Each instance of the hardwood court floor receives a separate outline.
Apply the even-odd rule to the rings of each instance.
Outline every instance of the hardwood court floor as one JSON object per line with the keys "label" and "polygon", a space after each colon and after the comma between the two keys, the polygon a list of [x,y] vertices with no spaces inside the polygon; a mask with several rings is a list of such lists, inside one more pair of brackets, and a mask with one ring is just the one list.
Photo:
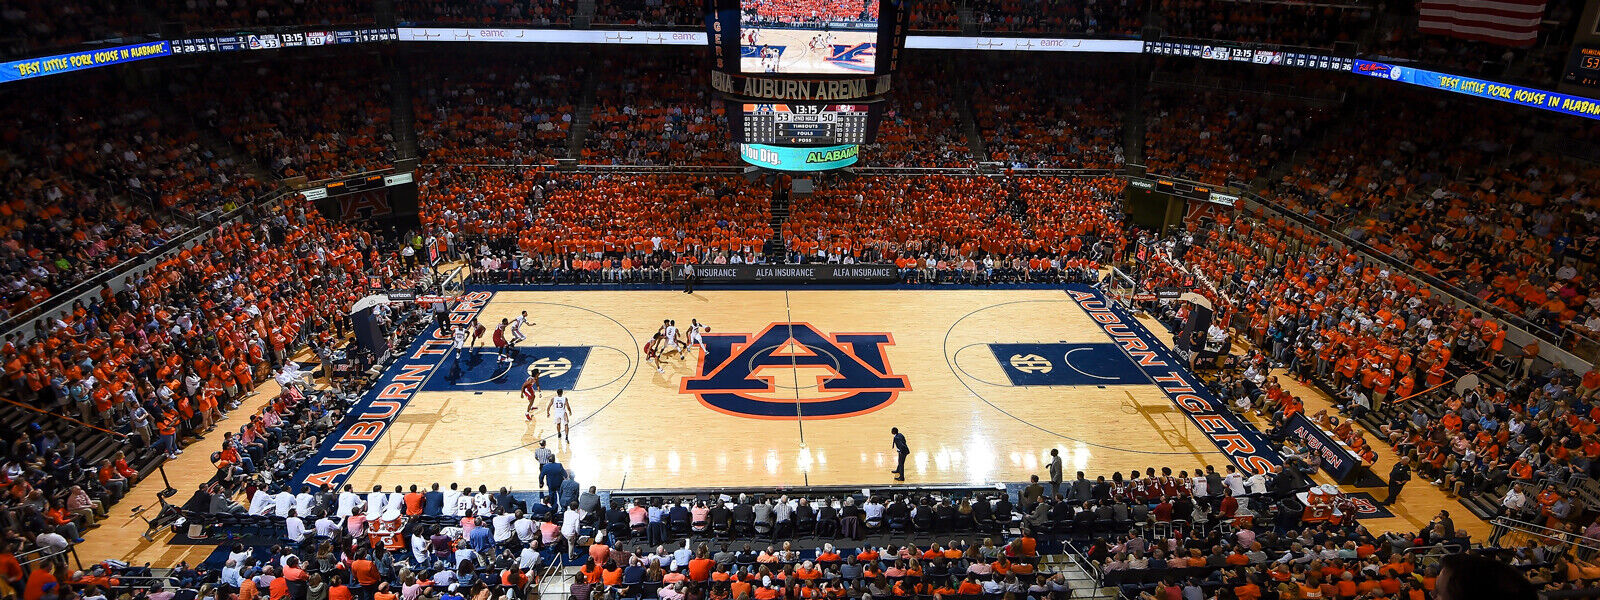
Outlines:
{"label": "hardwood court floor", "polygon": [[[85,566],[108,559],[114,559],[137,565],[149,564],[157,568],[173,567],[182,560],[196,566],[217,548],[213,545],[168,545],[171,534],[164,531],[155,534],[150,542],[140,538],[147,530],[146,518],[153,518],[159,510],[158,493],[164,489],[161,473],[157,472],[134,485],[122,501],[109,509],[107,518],[102,520],[99,527],[82,532],[85,541],[75,547],[78,556]],[[209,454],[220,448],[223,431],[232,431],[249,422],[249,418],[278,395],[280,388],[275,381],[269,379],[242,401],[240,406],[217,423],[217,428],[187,449],[182,455],[165,463],[164,468],[168,481],[178,492],[166,501],[179,506],[189,499],[197,488],[211,479],[217,471],[209,461]],[[315,360],[305,352],[296,360]],[[134,512],[140,508],[147,508],[145,512]]]}
{"label": "hardwood court floor", "polygon": [[[1013,387],[988,343],[1107,343],[1111,340],[1060,290],[709,291],[689,295],[668,291],[517,291],[497,293],[480,315],[488,324],[529,311],[525,355],[540,358],[588,353],[571,393],[575,424],[570,442],[553,439],[553,426],[540,409],[536,422],[527,424],[518,390],[527,370],[521,364],[499,384],[477,385],[484,377],[469,373],[425,384],[348,480],[357,487],[435,482],[532,489],[539,487],[533,450],[545,439],[582,485],[611,490],[727,486],[875,485],[891,483],[894,456],[889,429],[898,426],[910,440],[907,483],[985,484],[1043,474],[1042,462],[1052,447],[1061,451],[1069,476],[1078,469],[1093,475],[1168,465],[1179,468],[1226,464],[1221,454],[1153,384]],[[838,418],[817,418],[837,393],[818,391],[819,376],[835,374],[827,368],[785,364],[756,372],[775,381],[767,397],[800,401],[799,414],[760,419],[717,410],[683,390],[683,378],[697,374],[700,350],[686,360],[668,359],[664,374],[643,363],[642,348],[665,318],[685,329],[693,318],[712,326],[712,334],[758,334],[774,323],[805,323],[823,336],[882,332],[893,339],[881,347],[890,374],[904,377],[908,388],[887,405]],[[779,356],[811,354],[791,344]]]}
{"label": "hardwood court floor", "polygon": [[[1097,473],[1160,465],[1223,464],[1223,457],[1152,386],[1009,388],[995,359],[978,353],[970,344],[1000,341],[1105,341],[1104,335],[1060,291],[872,291],[740,292],[712,290],[691,296],[672,292],[501,292],[484,314],[499,318],[526,309],[537,325],[528,329],[531,342],[548,346],[563,343],[593,346],[573,397],[577,417],[572,443],[553,446],[585,485],[643,487],[793,485],[793,481],[871,485],[889,483],[888,426],[906,431],[914,454],[908,466],[908,483],[1017,481],[1043,471],[1040,461],[1052,447],[1062,450],[1068,469]],[[666,375],[639,366],[638,349],[662,318],[700,318],[718,332],[749,332],[792,317],[827,331],[885,331],[896,337],[886,353],[892,371],[907,377],[912,388],[883,410],[843,419],[774,421],[728,416],[705,407],[675,384],[693,371],[686,363],[669,363]],[[522,419],[522,401],[512,392],[425,392],[412,402],[350,481],[359,485],[435,480],[535,488],[529,444],[552,434],[546,418],[530,429]],[[155,505],[159,476],[139,483],[77,550],[86,563],[110,558],[158,566],[202,561],[215,545],[167,545],[165,532],[149,543],[139,538],[146,525],[129,511],[135,505]],[[1441,509],[1451,510],[1457,525],[1483,541],[1490,527],[1419,478],[1408,485],[1391,518],[1362,521],[1371,531],[1415,531]],[[218,438],[215,432],[165,467],[181,501],[215,472],[206,458]],[[218,431],[235,428],[278,391],[270,380],[219,425]],[[1330,404],[1321,393],[1284,379],[1313,412]],[[1380,475],[1386,475],[1395,454],[1377,442]],[[1152,320],[1141,319],[1163,341],[1169,339]],[[1382,495],[1382,489],[1345,488]]]}

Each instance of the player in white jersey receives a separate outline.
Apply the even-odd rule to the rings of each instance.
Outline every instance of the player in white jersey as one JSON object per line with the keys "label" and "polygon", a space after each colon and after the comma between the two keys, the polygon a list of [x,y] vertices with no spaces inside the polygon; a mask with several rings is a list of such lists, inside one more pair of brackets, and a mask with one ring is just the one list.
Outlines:
{"label": "player in white jersey", "polygon": [[665,337],[666,343],[670,346],[679,346],[678,329],[673,320],[665,320],[662,331]]}
{"label": "player in white jersey", "polygon": [[521,329],[523,325],[536,325],[530,322],[529,323],[527,311],[522,311],[521,314],[512,320],[512,338],[511,343],[515,344],[526,339],[526,336],[522,333]]}
{"label": "player in white jersey", "polygon": [[688,344],[691,346],[703,346],[703,341],[702,334],[710,331],[708,327],[699,323],[697,319],[691,319],[691,325],[688,330]]}
{"label": "player in white jersey", "polygon": [[558,389],[547,406],[547,418],[552,418],[555,425],[558,440],[563,437],[570,442],[570,427],[568,423],[572,410],[569,400],[564,394],[564,390]]}
{"label": "player in white jersey", "polygon": [[467,327],[463,326],[459,326],[454,328],[452,335],[452,347],[454,351],[455,361],[459,364],[467,341],[468,336]]}

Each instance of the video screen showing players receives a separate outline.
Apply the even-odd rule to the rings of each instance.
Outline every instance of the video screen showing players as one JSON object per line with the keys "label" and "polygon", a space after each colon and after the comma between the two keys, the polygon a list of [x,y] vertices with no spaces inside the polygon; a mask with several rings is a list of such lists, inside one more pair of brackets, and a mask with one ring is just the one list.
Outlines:
{"label": "video screen showing players", "polygon": [[740,31],[741,56],[740,69],[745,74],[865,75],[876,72],[879,10],[879,0],[741,0]]}

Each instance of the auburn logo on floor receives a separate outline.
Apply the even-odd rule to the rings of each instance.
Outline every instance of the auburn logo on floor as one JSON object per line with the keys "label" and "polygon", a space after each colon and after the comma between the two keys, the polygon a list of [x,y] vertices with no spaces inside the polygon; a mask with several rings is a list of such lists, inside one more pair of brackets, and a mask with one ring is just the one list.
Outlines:
{"label": "auburn logo on floor", "polygon": [[681,380],[680,392],[695,395],[704,406],[730,415],[768,419],[810,419],[847,417],[875,411],[892,403],[900,392],[911,390],[907,377],[893,373],[886,355],[886,347],[894,345],[892,334],[881,332],[824,334],[808,323],[773,322],[758,334],[719,333],[703,335],[704,349],[695,375]]}

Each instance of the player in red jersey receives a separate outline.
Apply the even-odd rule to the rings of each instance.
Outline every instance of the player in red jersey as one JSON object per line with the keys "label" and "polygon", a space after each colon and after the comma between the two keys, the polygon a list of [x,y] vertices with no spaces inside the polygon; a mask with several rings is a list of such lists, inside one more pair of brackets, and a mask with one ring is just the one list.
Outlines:
{"label": "player in red jersey", "polygon": [[664,372],[661,363],[661,358],[660,353],[665,341],[665,332],[658,330],[644,348],[645,356],[646,360],[656,367],[658,373]]}
{"label": "player in red jersey", "polygon": [[492,341],[499,355],[499,361],[503,362],[512,360],[508,355],[509,345],[505,336],[506,330],[509,324],[509,320],[503,318],[494,331],[492,337]]}
{"label": "player in red jersey", "polygon": [[538,400],[538,395],[540,391],[539,380],[542,372],[536,368],[531,370],[529,376],[521,388],[522,395],[529,402],[525,411],[526,420],[530,422],[534,421],[534,410]]}
{"label": "player in red jersey", "polygon": [[483,336],[486,330],[485,326],[479,321],[477,317],[474,317],[470,323],[469,327],[471,331],[471,346],[476,347],[477,343]]}

